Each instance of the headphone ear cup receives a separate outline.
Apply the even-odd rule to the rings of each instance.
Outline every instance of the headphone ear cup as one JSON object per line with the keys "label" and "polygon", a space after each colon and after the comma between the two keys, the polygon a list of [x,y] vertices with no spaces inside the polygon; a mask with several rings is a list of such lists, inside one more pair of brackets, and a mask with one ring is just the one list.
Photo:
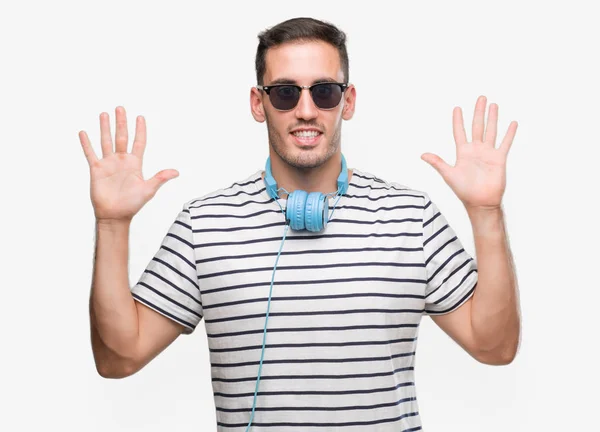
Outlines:
{"label": "headphone ear cup", "polygon": [[307,200],[308,194],[306,191],[301,190],[297,190],[288,195],[286,210],[286,217],[290,222],[290,227],[294,230],[301,230],[305,229],[305,205]]}
{"label": "headphone ear cup", "polygon": [[321,192],[313,192],[308,195],[306,203],[304,220],[305,220],[306,229],[312,232],[318,232],[323,230],[325,223],[325,219],[324,211],[326,198]]}

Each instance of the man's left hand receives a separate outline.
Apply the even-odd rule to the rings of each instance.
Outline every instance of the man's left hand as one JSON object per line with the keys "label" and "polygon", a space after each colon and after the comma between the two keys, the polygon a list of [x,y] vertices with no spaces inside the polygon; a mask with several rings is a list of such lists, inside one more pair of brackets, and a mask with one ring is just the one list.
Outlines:
{"label": "man's left hand", "polygon": [[499,148],[495,146],[497,133],[498,105],[494,103],[490,104],[487,122],[484,135],[484,123],[487,101],[485,96],[480,96],[476,102],[472,128],[472,142],[468,142],[465,131],[461,107],[455,107],[453,111],[453,133],[456,146],[456,166],[450,166],[437,155],[430,153],[424,153],[420,158],[435,168],[468,210],[491,209],[500,208],[502,199],[506,185],[506,164],[507,156],[515,136],[518,124],[515,120],[511,122]]}

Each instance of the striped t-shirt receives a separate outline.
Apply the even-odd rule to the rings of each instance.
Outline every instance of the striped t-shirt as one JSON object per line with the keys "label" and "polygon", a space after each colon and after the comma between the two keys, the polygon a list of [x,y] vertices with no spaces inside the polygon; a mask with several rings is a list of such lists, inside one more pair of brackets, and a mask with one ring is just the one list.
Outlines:
{"label": "striped t-shirt", "polygon": [[[476,262],[465,250],[448,222],[426,193],[353,169],[347,192],[338,201],[331,219],[323,232],[294,231],[289,229],[277,264],[268,319],[264,356],[251,431],[422,431],[415,388],[414,369],[419,325],[422,315],[444,314],[457,308],[473,294],[478,279]],[[260,170],[244,180],[186,203],[132,292],[135,299],[184,326],[189,335],[203,318],[209,346],[218,431],[245,431],[251,414],[262,347],[267,306],[273,268],[285,229],[285,219],[277,202],[268,196]],[[281,208],[285,209],[286,200],[280,197]],[[330,210],[336,201],[330,198]]]}

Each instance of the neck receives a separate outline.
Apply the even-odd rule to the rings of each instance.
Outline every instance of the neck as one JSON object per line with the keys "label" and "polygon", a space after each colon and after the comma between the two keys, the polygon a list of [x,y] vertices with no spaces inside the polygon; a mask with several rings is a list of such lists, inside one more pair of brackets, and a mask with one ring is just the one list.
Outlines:
{"label": "neck", "polygon": [[[325,163],[319,167],[302,169],[291,166],[284,161],[275,153],[271,151],[271,169],[273,177],[277,182],[278,188],[282,188],[286,190],[290,193],[295,190],[303,190],[307,192],[335,193],[338,189],[337,184],[337,179],[340,173],[341,167],[341,154],[339,151]],[[348,180],[350,181],[353,172],[348,168]],[[279,193],[279,197],[286,197],[285,193],[282,189]],[[264,171],[262,176],[264,179]]]}

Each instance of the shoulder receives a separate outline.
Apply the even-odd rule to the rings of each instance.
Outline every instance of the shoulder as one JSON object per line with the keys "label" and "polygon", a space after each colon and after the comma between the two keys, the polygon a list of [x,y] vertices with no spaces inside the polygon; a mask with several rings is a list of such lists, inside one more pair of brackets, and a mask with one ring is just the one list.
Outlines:
{"label": "shoulder", "polygon": [[398,198],[403,197],[408,200],[419,201],[425,204],[430,201],[429,195],[422,190],[397,181],[393,181],[356,168],[352,168],[353,172],[350,183],[356,188],[355,192],[363,195],[367,194],[390,198]]}
{"label": "shoulder", "polygon": [[184,209],[188,209],[190,212],[199,211],[198,209],[211,206],[218,206],[237,205],[249,200],[259,200],[263,199],[262,194],[265,190],[261,175],[263,171],[257,170],[250,175],[240,179],[228,186],[216,189],[202,195],[190,199],[184,203]]}

